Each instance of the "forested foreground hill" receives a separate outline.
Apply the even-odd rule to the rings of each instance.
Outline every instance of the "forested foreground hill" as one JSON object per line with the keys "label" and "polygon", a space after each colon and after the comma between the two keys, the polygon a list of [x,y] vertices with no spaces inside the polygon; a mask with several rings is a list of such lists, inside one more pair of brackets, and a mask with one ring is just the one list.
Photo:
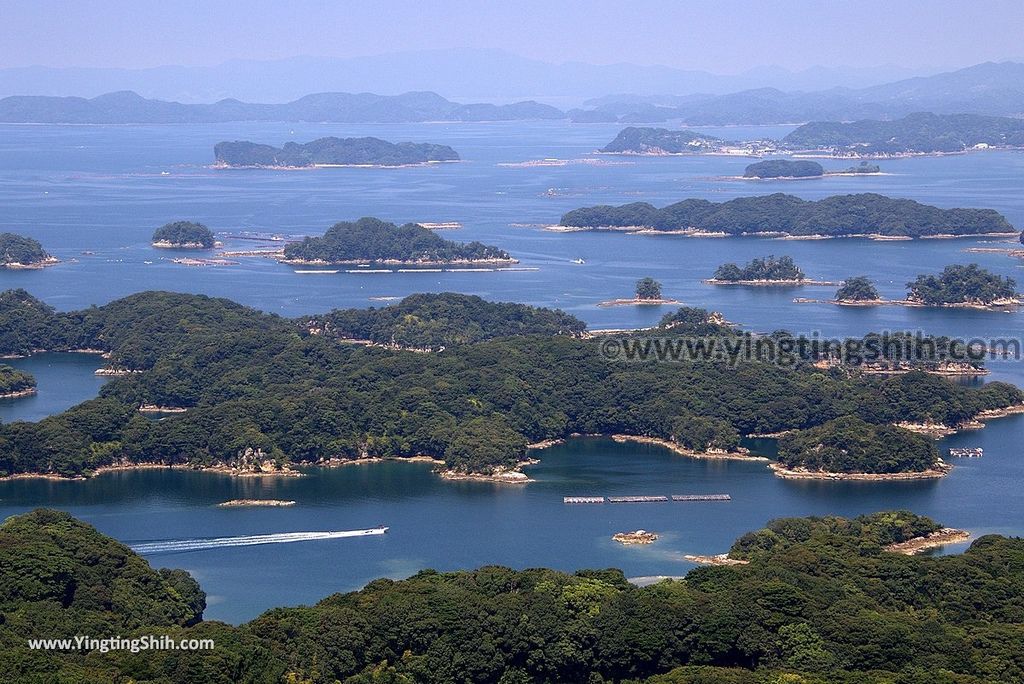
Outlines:
{"label": "forested foreground hill", "polygon": [[[206,596],[183,570],[154,570],[132,551],[63,512],[40,510],[6,520],[0,527],[0,664],[7,682],[131,681],[152,684],[212,684],[244,682],[439,684],[735,683],[740,684],[974,684],[1022,681],[1024,668],[1018,645],[1024,640],[1024,541],[992,535],[979,538],[959,556],[915,557],[886,552],[883,547],[937,530],[937,523],[908,512],[886,512],[857,518],[783,518],[738,539],[729,554],[749,564],[693,569],[682,582],[669,580],[641,589],[629,584],[619,570],[582,570],[569,574],[545,569],[517,570],[494,566],[444,574],[427,569],[404,581],[375,580],[358,592],[331,595],[313,606],[273,609],[241,627],[200,621]],[[28,650],[28,639],[72,637],[87,630],[92,634],[215,640],[211,651],[71,652]]]}
{"label": "forested foreground hill", "polygon": [[[199,466],[235,464],[253,451],[280,465],[362,457],[427,455],[445,459],[454,470],[478,472],[513,466],[526,456],[526,444],[580,433],[628,434],[672,440],[693,450],[734,448],[741,435],[810,428],[844,415],[855,415],[873,424],[931,421],[955,426],[984,411],[1022,403],[1024,396],[1015,386],[995,382],[973,389],[920,373],[886,377],[864,375],[842,368],[822,370],[797,358],[793,364],[715,361],[609,361],[599,339],[579,338],[577,325],[553,312],[530,310],[521,327],[494,328],[493,323],[510,305],[437,299],[405,310],[439,322],[440,340],[483,339],[432,353],[350,345],[310,328],[310,317],[290,320],[206,296],[157,292],[142,293],[83,311],[58,313],[21,290],[0,294],[0,353],[91,348],[108,352],[110,368],[126,372],[103,387],[100,397],[38,422],[0,425],[0,469],[4,474],[29,472],[74,475],[115,463],[155,462]],[[658,334],[741,337],[704,310],[687,310],[668,318]],[[338,314],[376,335],[399,334],[405,322],[384,308],[376,321]],[[136,410],[144,404],[188,409],[159,421],[147,419]],[[436,312],[454,310],[446,323]]]}

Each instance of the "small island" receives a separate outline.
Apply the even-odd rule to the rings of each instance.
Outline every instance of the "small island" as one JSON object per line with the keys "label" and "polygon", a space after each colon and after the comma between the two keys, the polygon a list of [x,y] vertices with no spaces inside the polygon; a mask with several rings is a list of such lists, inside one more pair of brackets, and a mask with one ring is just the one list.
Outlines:
{"label": "small island", "polygon": [[725,263],[717,268],[712,278],[703,282],[714,285],[773,286],[830,285],[830,282],[810,280],[789,256],[776,257],[771,255],[764,258],[755,258],[742,267],[734,263]]}
{"label": "small island", "polygon": [[393,143],[374,137],[352,138],[325,137],[303,144],[289,142],[280,148],[248,141],[224,141],[214,145],[215,166],[223,168],[256,168],[285,169],[342,166],[363,166],[392,167],[460,160],[458,153],[447,145],[407,142]]}
{"label": "small island", "polygon": [[206,226],[200,223],[189,221],[175,221],[164,225],[156,230],[152,237],[152,246],[157,248],[174,249],[212,249],[215,245],[215,239],[211,230]]}
{"label": "small island", "polygon": [[322,237],[307,237],[301,241],[287,245],[280,260],[284,264],[307,266],[354,265],[362,264],[426,266],[504,266],[519,263],[503,250],[477,242],[461,243],[445,239],[419,224],[408,223],[401,226],[370,217],[365,217],[353,222],[340,222],[330,227]]}
{"label": "small island", "polygon": [[659,536],[655,533],[649,532],[642,529],[631,532],[623,532],[617,533],[611,538],[615,541],[625,545],[643,545],[650,544],[658,540]]}
{"label": "small island", "polygon": [[45,251],[37,240],[13,233],[0,233],[0,268],[15,270],[38,269],[58,263],[57,259]]}
{"label": "small island", "polygon": [[820,178],[826,173],[820,163],[812,161],[798,161],[782,159],[773,159],[754,163],[747,166],[742,177],[749,179],[785,179]]}
{"label": "small island", "polygon": [[871,164],[867,161],[861,161],[859,165],[850,167],[841,171],[833,171],[827,172],[827,175],[872,175],[881,173],[881,169],[879,165],[875,164]]}
{"label": "small island", "polygon": [[36,380],[31,374],[6,364],[0,364],[0,399],[8,399],[29,396],[36,393]]}
{"label": "small island", "polygon": [[719,203],[701,199],[688,199],[659,209],[643,201],[619,206],[602,205],[577,209],[564,214],[557,226],[550,226],[550,230],[569,232],[592,230],[609,230],[638,233],[674,234],[695,237],[755,236],[812,239],[855,237],[885,240],[930,237],[991,236],[1016,238],[1020,231],[996,210],[967,208],[942,209],[907,199],[892,198],[874,193],[837,195],[818,200],[804,200],[792,195],[776,193],[771,195],[738,198]]}
{"label": "small island", "polygon": [[663,298],[661,283],[648,276],[637,281],[635,287],[635,296],[631,299],[619,299],[604,301],[597,305],[601,307],[626,306],[636,305],[645,306],[673,304],[678,304],[678,300]]}
{"label": "small island", "polygon": [[871,280],[865,276],[855,276],[845,280],[835,293],[834,303],[841,305],[854,306],[866,306],[882,304],[886,303]]}
{"label": "small island", "polygon": [[840,157],[869,157],[878,158],[933,154],[961,153],[970,150],[995,149],[1018,149],[1024,146],[1024,121],[1018,118],[990,116],[974,114],[939,114],[920,112],[895,120],[864,120],[849,122],[813,122],[802,125],[783,138],[782,145],[791,150],[813,150]]}
{"label": "small island", "polygon": [[1014,279],[993,274],[976,264],[949,265],[938,275],[921,275],[907,284],[909,290],[906,303],[913,306],[933,306],[990,309],[1000,309],[1016,307],[1021,304],[1021,297],[1016,288],[1016,283]]}
{"label": "small island", "polygon": [[948,473],[951,468],[940,460],[935,443],[927,437],[893,425],[871,424],[856,416],[844,416],[814,427],[789,433],[779,439],[778,461],[770,466],[777,476],[789,479],[817,479],[894,480],[939,478]]}
{"label": "small island", "polygon": [[234,499],[217,504],[217,506],[222,508],[245,507],[288,507],[296,505],[296,501],[292,500],[264,499]]}

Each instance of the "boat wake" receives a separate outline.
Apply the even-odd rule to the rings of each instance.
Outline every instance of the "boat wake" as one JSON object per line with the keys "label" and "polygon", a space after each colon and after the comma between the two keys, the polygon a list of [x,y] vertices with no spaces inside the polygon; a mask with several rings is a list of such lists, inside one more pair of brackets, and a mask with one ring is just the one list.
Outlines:
{"label": "boat wake", "polygon": [[165,540],[129,545],[132,550],[140,554],[172,553],[205,550],[221,548],[322,540],[377,535],[387,533],[388,527],[378,527],[361,530],[277,533],[271,534],[177,540]]}

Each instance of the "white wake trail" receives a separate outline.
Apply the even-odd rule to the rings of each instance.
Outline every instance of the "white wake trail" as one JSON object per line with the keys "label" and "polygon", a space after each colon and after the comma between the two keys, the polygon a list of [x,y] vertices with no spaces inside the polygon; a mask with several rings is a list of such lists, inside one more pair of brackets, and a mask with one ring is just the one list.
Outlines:
{"label": "white wake trail", "polygon": [[169,540],[129,545],[132,550],[141,554],[166,553],[205,550],[219,548],[321,540],[376,535],[381,535],[387,532],[387,526],[360,530],[309,532],[276,533],[272,534],[176,540]]}

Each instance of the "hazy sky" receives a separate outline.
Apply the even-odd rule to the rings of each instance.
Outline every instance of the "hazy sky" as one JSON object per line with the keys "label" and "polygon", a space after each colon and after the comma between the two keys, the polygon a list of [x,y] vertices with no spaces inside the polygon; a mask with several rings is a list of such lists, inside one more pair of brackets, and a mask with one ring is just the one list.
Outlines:
{"label": "hazy sky", "polygon": [[337,0],[333,2],[313,0],[130,0],[0,0],[0,67],[36,65],[145,67],[170,64],[211,65],[231,59],[271,59],[302,55],[346,57],[442,47],[495,47],[547,61],[632,62],[732,73],[767,64],[799,69],[814,65],[956,67],[989,60],[1024,59],[1024,0],[855,0],[723,0],[713,1],[599,0],[577,1],[541,0]]}

